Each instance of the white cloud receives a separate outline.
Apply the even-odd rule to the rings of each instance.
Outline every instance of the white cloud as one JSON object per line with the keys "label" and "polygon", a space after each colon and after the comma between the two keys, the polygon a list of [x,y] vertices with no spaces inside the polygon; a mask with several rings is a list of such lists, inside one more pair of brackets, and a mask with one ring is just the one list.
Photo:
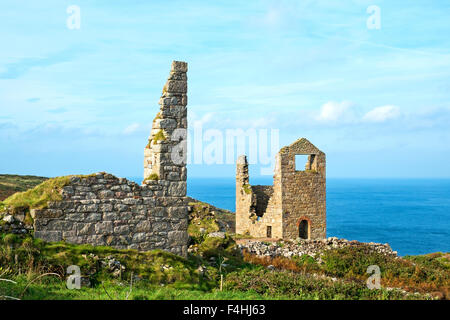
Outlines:
{"label": "white cloud", "polygon": [[352,109],[353,105],[351,102],[347,101],[339,102],[330,101],[321,106],[319,115],[316,118],[316,119],[323,122],[336,122],[342,120],[347,122],[353,120],[354,120],[354,113]]}
{"label": "white cloud", "polygon": [[390,105],[385,105],[387,106],[382,106],[375,108],[368,112],[363,116],[362,120],[368,122],[383,122],[394,119],[399,117],[400,113],[400,108],[396,106]]}
{"label": "white cloud", "polygon": [[136,123],[134,123],[128,126],[124,129],[123,133],[129,135],[127,134],[131,134],[135,132],[140,128],[140,124]]}
{"label": "white cloud", "polygon": [[191,111],[188,116],[188,120],[189,126],[195,127],[193,126],[201,126],[209,124],[210,126],[213,125],[217,125],[217,120],[214,112],[207,112],[203,114],[195,113],[197,112]]}

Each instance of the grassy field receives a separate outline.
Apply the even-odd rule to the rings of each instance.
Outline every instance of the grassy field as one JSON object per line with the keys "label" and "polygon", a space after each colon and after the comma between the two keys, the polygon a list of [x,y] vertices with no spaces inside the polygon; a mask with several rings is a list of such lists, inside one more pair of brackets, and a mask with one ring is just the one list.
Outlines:
{"label": "grassy field", "polygon": [[[63,243],[45,243],[28,236],[4,235],[0,237],[0,285],[0,297],[26,299],[229,299],[316,299],[363,300],[431,299],[427,293],[443,291],[450,278],[447,259],[442,259],[443,255],[424,256],[416,257],[409,261],[401,259],[390,260],[375,253],[369,258],[382,266],[382,279],[383,289],[371,290],[366,287],[365,260],[356,260],[361,253],[357,250],[332,250],[325,258],[325,263],[319,264],[305,257],[271,259],[275,269],[269,269],[264,265],[270,261],[246,254],[240,256],[231,238],[206,240],[199,246],[199,251],[187,259],[159,250],[140,252],[133,250],[119,250],[108,247],[98,247]],[[82,276],[89,281],[90,285],[79,290],[66,288],[66,270],[69,265],[80,266]],[[387,285],[394,282],[410,292],[388,289]],[[113,265],[124,267],[115,270],[108,261],[114,261]]]}
{"label": "grassy field", "polygon": [[[261,257],[242,252],[236,246],[235,235],[227,233],[225,237],[206,237],[207,233],[222,230],[232,214],[208,204],[191,200],[189,232],[191,239],[191,252],[187,259],[159,250],[140,252],[133,250],[120,250],[109,247],[95,247],[88,245],[75,245],[63,242],[47,243],[28,235],[0,234],[0,299],[31,299],[35,300],[56,299],[131,299],[136,300],[159,299],[247,299],[251,300],[270,299],[385,300],[450,299],[450,254],[443,253],[397,258],[374,252],[365,247],[350,247],[327,250],[319,261],[307,255],[290,257]],[[66,182],[63,178],[46,181],[33,189],[13,196],[4,201],[10,206],[29,207],[45,205],[45,201],[58,196],[56,190]],[[68,276],[67,267],[72,265],[79,266],[85,286],[80,289],[68,289],[66,282]],[[381,289],[370,290],[365,283],[368,277],[366,270],[368,265],[378,265],[381,270]],[[19,179],[23,189],[23,179]]]}
{"label": "grassy field", "polygon": [[17,192],[21,192],[27,190],[36,186],[49,178],[33,176],[7,175],[1,174],[0,176],[0,201],[2,201],[13,194]]}

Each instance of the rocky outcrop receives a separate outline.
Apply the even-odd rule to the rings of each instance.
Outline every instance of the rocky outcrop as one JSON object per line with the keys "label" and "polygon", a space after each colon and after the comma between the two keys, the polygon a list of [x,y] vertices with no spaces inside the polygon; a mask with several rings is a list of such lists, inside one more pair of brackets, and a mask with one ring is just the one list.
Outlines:
{"label": "rocky outcrop", "polygon": [[353,240],[339,239],[335,237],[331,237],[326,239],[316,240],[282,241],[274,242],[269,242],[250,240],[239,240],[239,247],[241,251],[245,250],[253,254],[260,256],[266,256],[275,257],[280,256],[289,258],[295,256],[308,255],[320,261],[320,255],[326,250],[343,248],[352,246],[353,247],[367,247],[368,249],[381,254],[396,257],[398,252],[392,250],[389,244],[372,243],[364,243]]}
{"label": "rocky outcrop", "polygon": [[[24,223],[24,215],[18,215],[14,216],[10,214],[6,214],[3,218],[0,218],[0,233],[25,234],[29,233],[33,228],[31,225],[28,225]],[[2,213],[0,213],[1,217]]]}
{"label": "rocky outcrop", "polygon": [[219,208],[207,203],[205,203],[189,197],[187,197],[189,205],[188,207],[189,219],[190,223],[199,223],[199,220],[208,219],[215,222],[214,223],[218,225],[219,231],[231,233],[235,233],[235,213],[228,210]]}

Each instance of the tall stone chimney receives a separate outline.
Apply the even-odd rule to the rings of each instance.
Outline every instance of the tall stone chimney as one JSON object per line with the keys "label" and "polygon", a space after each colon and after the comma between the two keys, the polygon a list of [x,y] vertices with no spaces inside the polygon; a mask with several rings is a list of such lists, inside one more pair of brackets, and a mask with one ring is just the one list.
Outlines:
{"label": "tall stone chimney", "polygon": [[168,79],[163,88],[162,95],[159,101],[160,109],[153,121],[152,128],[144,153],[144,183],[149,180],[163,180],[175,182],[185,182],[187,175],[186,165],[187,135],[187,62],[173,61]]}

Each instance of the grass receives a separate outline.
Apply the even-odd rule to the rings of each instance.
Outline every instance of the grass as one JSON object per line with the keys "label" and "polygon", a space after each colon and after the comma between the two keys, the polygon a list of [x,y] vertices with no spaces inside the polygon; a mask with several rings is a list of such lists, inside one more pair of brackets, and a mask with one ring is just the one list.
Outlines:
{"label": "grass", "polygon": [[[112,299],[117,300],[153,300],[259,300],[275,299],[267,294],[262,294],[254,292],[230,291],[220,291],[216,289],[209,291],[158,286],[153,285],[143,281],[135,282],[130,291],[130,283],[116,280],[106,281],[95,287],[68,290],[66,286],[65,282],[58,278],[52,277],[48,277],[30,285],[25,291],[21,299],[28,300],[108,300]],[[18,297],[22,295],[26,286],[32,278],[25,276],[15,277],[16,284],[10,283],[5,283],[0,290],[0,295],[14,297]],[[279,295],[278,299],[285,298]]]}
{"label": "grass", "polygon": [[[346,278],[363,280],[367,277],[366,270],[369,265],[378,265],[381,270],[381,285],[391,287],[401,287],[411,291],[426,292],[439,292],[444,296],[450,298],[450,268],[446,263],[439,260],[443,256],[435,256],[431,255],[400,258],[396,258],[379,254],[369,250],[365,247],[349,247],[337,250],[331,250],[325,253],[323,257],[324,263],[323,269],[327,274]],[[447,254],[446,262],[450,261]]]}
{"label": "grass", "polygon": [[[75,245],[62,242],[48,243],[26,236],[3,234],[0,238],[0,277],[15,280],[17,284],[1,282],[0,294],[16,297],[21,293],[30,281],[45,273],[57,273],[60,277],[46,276],[31,284],[22,298],[28,299],[126,299],[172,299],[367,299],[429,299],[423,294],[441,292],[442,299],[446,297],[444,289],[449,283],[448,255],[443,253],[394,259],[380,254],[366,252],[359,248],[332,249],[323,255],[323,264],[307,255],[291,258],[275,257],[259,257],[245,253],[242,257],[231,237],[219,238],[210,237],[198,245],[198,252],[187,259],[159,250],[143,252],[85,245]],[[82,275],[88,277],[94,287],[71,291],[65,287],[66,269],[70,265],[80,265]],[[412,293],[406,294],[398,290],[369,290],[365,283],[367,278],[366,269],[369,264],[379,264],[381,271],[382,287],[400,287]],[[101,262],[112,257],[126,267],[120,275],[111,273]],[[218,291],[220,274],[224,275],[224,291]],[[225,260],[221,272],[218,265]],[[267,270],[269,265],[273,265],[273,270]],[[132,276],[138,279],[130,283]],[[134,289],[129,293],[130,285]],[[411,294],[416,291],[422,294]]]}
{"label": "grass", "polygon": [[379,265],[381,272],[381,283],[382,287],[402,288],[410,292],[429,293],[442,298],[450,299],[450,254],[438,253],[420,256],[408,256],[404,258],[395,258],[374,252],[365,247],[347,247],[347,248],[327,250],[322,256],[323,262],[319,264],[315,259],[307,255],[292,258],[278,257],[260,257],[244,252],[244,261],[256,265],[267,266],[271,265],[278,269],[303,274],[318,274],[324,276],[334,277],[345,281],[364,284],[368,277],[367,267],[371,265]]}
{"label": "grass", "polygon": [[166,285],[175,284],[181,284],[193,287],[201,287],[210,285],[209,279],[203,277],[196,271],[198,264],[192,260],[188,260],[176,255],[160,250],[156,250],[145,252],[140,252],[136,250],[120,250],[109,247],[85,245],[77,245],[61,242],[49,243],[27,236],[21,236],[10,234],[2,234],[0,238],[0,267],[8,271],[4,273],[10,275],[56,273],[64,277],[66,268],[71,265],[76,265],[80,267],[82,274],[89,276],[94,283],[111,278],[110,274],[102,268],[101,261],[112,257],[123,265],[126,269],[119,275],[124,279],[128,279],[132,273],[153,284],[162,284]]}
{"label": "grass", "polygon": [[[18,192],[0,202],[0,211],[5,210],[13,214],[21,212],[26,214],[30,212],[31,209],[42,209],[47,208],[49,202],[62,200],[61,190],[65,186],[69,184],[72,177],[88,178],[93,175],[72,175],[68,176],[64,176],[47,179],[33,188],[22,192]],[[30,219],[29,215],[27,219]]]}
{"label": "grass", "polygon": [[188,232],[194,243],[199,243],[205,240],[208,233],[216,232],[222,230],[230,233],[234,232],[234,225],[235,215],[233,212],[215,207],[211,205],[194,199],[190,199],[189,206],[191,207],[189,221]]}
{"label": "grass", "polygon": [[9,175],[4,174],[0,176],[0,201],[2,201],[10,196],[15,193],[25,191],[32,188],[48,179],[49,178],[35,176],[31,176]]}
{"label": "grass", "polygon": [[425,297],[418,295],[406,296],[402,293],[394,290],[390,291],[384,289],[374,290],[370,290],[363,284],[355,282],[335,281],[328,279],[323,279],[289,271],[279,271],[275,272],[264,269],[256,269],[250,270],[246,269],[238,272],[234,272],[228,275],[226,279],[225,286],[226,290],[230,290],[248,292],[253,292],[275,297],[288,297],[288,299],[313,300],[382,300],[405,299],[422,299]]}
{"label": "grass", "polygon": [[[242,256],[233,238],[226,233],[225,238],[207,237],[207,233],[221,230],[221,221],[228,213],[202,202],[192,201],[191,206],[189,230],[195,250],[187,259],[159,250],[143,252],[85,245],[74,245],[63,242],[47,243],[29,236],[10,234],[0,234],[0,277],[17,282],[0,281],[0,296],[19,297],[25,299],[178,299],[247,299],[251,300],[264,299],[427,299],[425,292],[444,299],[450,299],[450,253],[443,253],[397,258],[382,255],[363,246],[329,250],[323,253],[320,262],[307,255],[289,258],[281,257],[260,257],[244,252]],[[60,190],[67,182],[68,176],[48,180],[34,188],[11,196],[2,203],[18,210],[44,207],[48,202],[60,199]],[[88,277],[93,287],[70,291],[65,285],[66,270],[69,265],[79,265],[83,276]],[[381,283],[383,287],[400,288],[421,294],[405,294],[397,290],[369,290],[364,283],[369,275],[365,272],[369,265],[378,265],[381,270]],[[126,268],[118,274],[107,268],[103,262],[113,258]],[[220,275],[224,275],[224,291],[218,290]],[[53,272],[59,276],[50,275],[41,276]]]}
{"label": "grass", "polygon": [[33,188],[23,192],[16,193],[6,199],[2,203],[2,207],[6,208],[14,214],[20,211],[24,212],[28,212],[32,209],[39,209],[46,208],[49,201],[60,201],[62,198],[60,192],[62,188],[70,183],[70,176],[66,176],[64,177],[60,177],[49,179],[45,181]]}
{"label": "grass", "polygon": [[233,237],[235,240],[246,239],[251,239],[255,238],[248,233],[250,232],[247,232],[243,234],[234,234]]}
{"label": "grass", "polygon": [[143,180],[145,181],[149,180],[153,180],[154,181],[159,180],[159,178],[158,174],[154,173],[151,174]]}
{"label": "grass", "polygon": [[218,223],[216,218],[212,215],[210,206],[202,202],[190,202],[189,204],[192,208],[190,215],[190,221],[188,227],[188,233],[194,243],[200,243],[204,241],[209,233],[216,232],[220,230]]}

